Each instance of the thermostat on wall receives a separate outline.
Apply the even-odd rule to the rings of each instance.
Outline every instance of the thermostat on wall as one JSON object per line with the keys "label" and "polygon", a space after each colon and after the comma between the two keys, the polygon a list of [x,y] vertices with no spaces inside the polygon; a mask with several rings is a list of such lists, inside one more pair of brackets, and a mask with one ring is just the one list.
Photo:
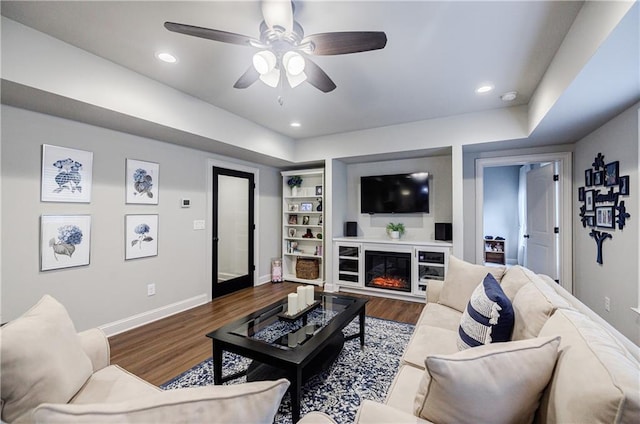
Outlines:
{"label": "thermostat on wall", "polygon": [[189,208],[191,206],[191,202],[189,198],[182,198],[181,201],[181,207],[184,208]]}

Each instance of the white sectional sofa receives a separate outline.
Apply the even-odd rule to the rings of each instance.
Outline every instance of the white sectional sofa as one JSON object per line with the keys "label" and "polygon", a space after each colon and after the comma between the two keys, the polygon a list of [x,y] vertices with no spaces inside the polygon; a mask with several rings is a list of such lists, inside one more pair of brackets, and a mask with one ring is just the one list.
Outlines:
{"label": "white sectional sofa", "polygon": [[[428,281],[427,302],[420,317],[384,404],[366,400],[361,405],[356,418],[356,423],[491,422],[594,423],[640,423],[640,349],[547,276],[535,274],[528,269],[518,266],[508,268],[473,265],[452,257],[445,281]],[[512,304],[514,312],[514,324],[511,342],[490,344],[459,351],[457,341],[461,317],[473,291],[487,273],[491,272]]]}

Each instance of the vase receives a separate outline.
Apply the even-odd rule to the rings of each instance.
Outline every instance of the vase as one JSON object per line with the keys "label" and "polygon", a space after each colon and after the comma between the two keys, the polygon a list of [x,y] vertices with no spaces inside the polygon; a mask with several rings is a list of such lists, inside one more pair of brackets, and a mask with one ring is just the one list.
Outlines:
{"label": "vase", "polygon": [[291,191],[291,195],[294,197],[298,195],[298,187],[296,186],[292,186]]}
{"label": "vase", "polygon": [[399,239],[400,237],[400,232],[398,231],[391,231],[390,234],[391,238],[394,239]]}

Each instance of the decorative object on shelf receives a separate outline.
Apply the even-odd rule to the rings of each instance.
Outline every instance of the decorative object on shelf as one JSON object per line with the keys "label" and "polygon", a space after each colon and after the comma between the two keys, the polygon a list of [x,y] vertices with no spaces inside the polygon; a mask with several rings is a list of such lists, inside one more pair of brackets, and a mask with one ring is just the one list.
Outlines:
{"label": "decorative object on shelf", "polygon": [[289,228],[288,233],[290,238],[291,237],[295,237],[297,232],[298,231],[294,228]]}
{"label": "decorative object on shelf", "polygon": [[319,278],[319,263],[318,259],[308,258],[302,258],[298,257],[296,263],[296,277],[301,279],[312,280]]}
{"label": "decorative object on shelf", "polygon": [[289,204],[288,207],[288,211],[293,212],[297,212],[299,208],[298,204]]}
{"label": "decorative object on shelf", "polygon": [[126,215],[125,220],[125,260],[156,256],[158,253],[158,214],[150,215]]}
{"label": "decorative object on shelf", "polygon": [[297,196],[297,191],[298,187],[300,187],[303,181],[302,177],[299,176],[299,175],[295,175],[290,177],[287,181],[287,185],[291,188],[291,195],[293,196]]}
{"label": "decorative object on shelf", "polygon": [[67,202],[90,203],[92,186],[92,169],[93,153],[86,151],[44,144],[42,148],[41,200],[45,202]]}
{"label": "decorative object on shelf", "polygon": [[304,217],[303,215],[302,221],[302,225],[309,225],[310,218],[308,218],[310,217],[305,215]]}
{"label": "decorative object on shelf", "polygon": [[271,282],[274,283],[282,283],[283,281],[282,274],[283,276],[282,269],[282,262],[281,258],[272,258],[271,263]]}
{"label": "decorative object on shelf", "polygon": [[322,233],[318,233],[316,236],[317,239],[321,239],[323,238]]}
{"label": "decorative object on shelf", "polygon": [[306,231],[306,233],[301,237],[304,238],[314,238],[313,234],[312,233],[311,229],[307,228]]}
{"label": "decorative object on shelf", "polygon": [[320,185],[316,186],[315,187],[315,195],[317,196],[321,196],[323,193],[323,187]]}
{"label": "decorative object on shelf", "polygon": [[323,217],[324,216],[320,215],[318,221],[318,225],[323,225]]}
{"label": "decorative object on shelf", "polygon": [[[619,161],[615,161],[605,164],[605,156],[599,152],[592,163],[592,168],[585,170],[585,187],[578,187],[578,201],[582,202],[579,208],[579,214],[584,229],[590,227],[589,236],[595,240],[597,252],[596,263],[603,265],[603,244],[605,240],[614,238],[611,233],[598,230],[592,227],[615,230],[617,224],[618,230],[623,230],[630,215],[627,211],[624,201],[619,201],[619,196],[629,196],[629,176],[619,176]],[[602,188],[584,189],[593,186],[602,186]]]}
{"label": "decorative object on shelf", "polygon": [[300,206],[300,211],[304,212],[308,212],[313,210],[313,204],[309,202],[302,202]]}
{"label": "decorative object on shelf", "polygon": [[295,215],[290,215],[288,219],[288,224],[291,225],[297,225],[298,221],[297,220],[297,215],[293,214]]}
{"label": "decorative object on shelf", "polygon": [[41,220],[40,266],[42,272],[43,271],[89,265],[90,259],[90,253],[91,215],[76,215],[60,216],[42,215]]}
{"label": "decorative object on shelf", "polygon": [[322,211],[322,199],[320,198],[317,199],[318,204],[316,208],[316,211]]}
{"label": "decorative object on shelf", "polygon": [[392,239],[399,239],[401,235],[405,233],[405,228],[403,223],[398,223],[396,224],[392,222],[391,222],[387,225],[386,229],[389,235]]}
{"label": "decorative object on shelf", "polygon": [[158,204],[159,164],[137,160],[127,159],[126,162],[126,204]]}

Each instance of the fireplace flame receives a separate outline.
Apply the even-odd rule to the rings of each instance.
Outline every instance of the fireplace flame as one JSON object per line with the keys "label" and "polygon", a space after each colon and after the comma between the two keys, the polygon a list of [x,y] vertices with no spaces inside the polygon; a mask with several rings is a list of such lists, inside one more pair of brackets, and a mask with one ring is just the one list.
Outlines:
{"label": "fireplace flame", "polygon": [[396,288],[403,289],[407,287],[407,284],[405,280],[401,278],[390,276],[379,276],[371,279],[371,285],[386,288]]}

